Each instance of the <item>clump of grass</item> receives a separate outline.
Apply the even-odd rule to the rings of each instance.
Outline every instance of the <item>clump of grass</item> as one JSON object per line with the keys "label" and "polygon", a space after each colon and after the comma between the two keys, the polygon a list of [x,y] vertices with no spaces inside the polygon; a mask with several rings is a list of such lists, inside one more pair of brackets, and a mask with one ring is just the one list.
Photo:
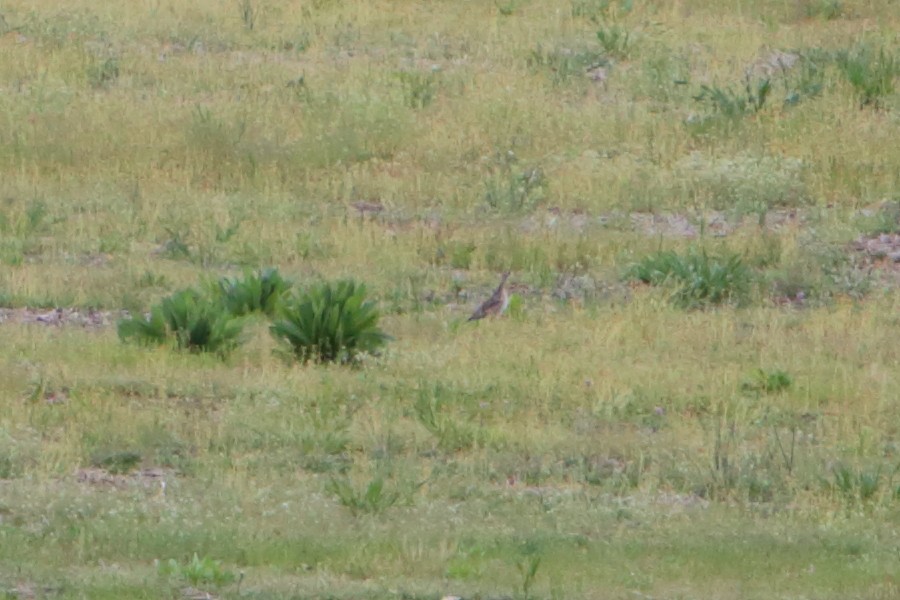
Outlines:
{"label": "clump of grass", "polygon": [[428,72],[412,71],[403,71],[396,74],[402,88],[405,104],[412,109],[423,109],[430,105],[436,97],[438,89],[438,72],[433,70]]}
{"label": "clump of grass", "polygon": [[862,46],[851,50],[838,53],[837,58],[838,67],[853,88],[858,98],[860,107],[871,106],[880,107],[885,97],[893,93],[894,89],[894,80],[900,73],[900,61],[889,51],[881,48],[876,52],[868,46]]}
{"label": "clump of grass", "polygon": [[476,442],[478,437],[476,429],[458,421],[447,415],[443,409],[444,402],[439,394],[422,393],[421,392],[413,408],[417,419],[436,439],[440,449],[450,452],[457,452],[471,448]]}
{"label": "clump of grass", "polygon": [[831,481],[825,484],[833,490],[841,494],[846,500],[864,502],[872,500],[880,488],[882,482],[881,471],[877,468],[873,470],[854,469],[845,464],[837,463],[831,467]]}
{"label": "clump of grass", "polygon": [[247,31],[253,31],[255,27],[259,11],[253,0],[238,0],[237,4],[242,23]]}
{"label": "clump of grass", "polygon": [[860,299],[864,297],[871,291],[874,281],[874,275],[866,258],[818,239],[813,236],[804,236],[800,247],[793,250],[785,251],[778,261],[765,268],[761,275],[762,279],[770,289],[776,299],[802,299],[804,303],[814,305],[841,297]]}
{"label": "clump of grass", "polygon": [[438,265],[448,265],[454,269],[458,269],[467,270],[471,268],[474,254],[477,249],[477,245],[469,241],[441,241],[433,251],[429,249],[426,255],[428,260]]}
{"label": "clump of grass", "polygon": [[102,468],[113,474],[125,474],[131,472],[140,464],[142,457],[140,453],[133,450],[108,450],[110,451],[101,452],[94,454],[91,458],[91,462],[93,466]]}
{"label": "clump of grass", "polygon": [[595,23],[608,15],[612,1],[610,0],[571,0],[571,14],[573,18],[583,18]]}
{"label": "clump of grass", "polygon": [[238,345],[244,322],[229,313],[222,303],[204,296],[192,288],[176,292],[151,308],[149,316],[135,316],[121,320],[118,324],[118,335],[124,341],[134,340],[139,343],[151,345],[160,345],[172,340],[178,348],[192,352],[209,352],[224,355]]}
{"label": "clump of grass", "polygon": [[685,308],[699,308],[724,304],[741,304],[747,299],[753,277],[751,272],[744,264],[739,255],[732,255],[720,258],[711,256],[704,250],[692,249],[682,255],[672,251],[661,251],[646,257],[629,270],[628,277],[653,286],[670,286],[674,288],[670,300],[678,306]]}
{"label": "clump of grass", "polygon": [[485,183],[484,200],[491,209],[506,212],[520,212],[533,209],[545,196],[547,183],[543,171],[537,167],[518,172],[509,169],[504,169],[490,177]]}
{"label": "clump of grass", "polygon": [[604,26],[596,32],[597,39],[600,45],[604,50],[607,56],[619,59],[627,59],[633,50],[634,39],[631,32],[617,23],[612,25]]}
{"label": "clump of grass", "polygon": [[189,243],[190,233],[189,229],[185,227],[164,227],[169,237],[162,245],[162,255],[172,260],[185,259],[190,258],[191,254],[191,248]]}
{"label": "clump of grass", "polygon": [[749,77],[746,81],[743,95],[730,88],[702,85],[700,93],[694,97],[695,101],[706,103],[714,112],[730,118],[741,117],[751,113],[757,112],[763,108],[771,90],[770,79],[760,79],[753,83]]}
{"label": "clump of grass", "polygon": [[554,85],[562,85],[574,80],[585,80],[587,72],[595,68],[608,65],[609,61],[607,54],[600,48],[583,48],[575,49],[563,47],[546,47],[539,44],[529,55],[526,62],[528,66],[537,71],[548,72]]}
{"label": "clump of grass", "polygon": [[834,61],[830,52],[817,49],[811,49],[801,54],[799,64],[792,73],[784,69],[783,80],[786,91],[784,102],[785,106],[794,106],[806,100],[819,96],[825,88],[825,67]]}
{"label": "clump of grass", "polygon": [[825,20],[832,20],[840,18],[843,14],[844,7],[842,0],[803,0],[800,4],[804,16],[808,18],[819,18]]}
{"label": "clump of grass", "polygon": [[503,16],[512,16],[515,12],[518,7],[518,3],[513,1],[507,1],[502,3],[497,0],[494,0],[494,3],[499,13]]}
{"label": "clump of grass", "polygon": [[769,394],[781,392],[790,388],[793,383],[793,378],[786,371],[780,370],[767,371],[761,368],[754,371],[748,379],[741,386],[744,391]]}
{"label": "clump of grass", "polygon": [[757,113],[762,110],[765,105],[772,88],[771,82],[767,77],[753,81],[749,75],[745,80],[744,91],[738,92],[730,87],[726,87],[702,85],[699,93],[692,98],[707,108],[707,114],[686,120],[686,125],[695,133],[704,133],[713,125],[722,123],[727,124],[733,124],[750,115]]}
{"label": "clump of grass", "polygon": [[519,571],[521,578],[520,588],[522,596],[527,599],[532,597],[532,590],[541,562],[541,556],[537,555],[527,557],[516,563],[517,570]]}
{"label": "clump of grass", "polygon": [[302,363],[311,361],[322,362],[354,363],[365,353],[375,353],[391,338],[378,327],[379,313],[374,302],[366,299],[366,286],[347,279],[336,284],[322,283],[286,302],[280,313],[280,317],[271,325],[270,330],[274,337],[286,343],[292,355]]}
{"label": "clump of grass", "polygon": [[86,74],[88,82],[92,88],[98,89],[107,87],[117,81],[120,73],[118,59],[111,57],[102,62],[96,62],[89,65],[86,70]]}
{"label": "clump of grass", "polygon": [[239,154],[242,148],[241,144],[246,132],[246,121],[237,117],[233,123],[229,123],[214,114],[210,108],[198,104],[191,114],[191,120],[185,131],[186,141],[191,150],[209,157],[212,161],[224,163],[231,167],[234,160]]}
{"label": "clump of grass", "polygon": [[348,478],[331,478],[326,486],[326,490],[336,496],[340,503],[349,509],[354,516],[361,514],[380,514],[395,504],[400,498],[399,491],[386,489],[384,479],[381,475],[374,477],[364,488],[356,488]]}
{"label": "clump of grass", "polygon": [[400,148],[415,129],[408,115],[409,111],[400,110],[388,103],[371,99],[366,100],[355,97],[343,97],[331,92],[317,93],[309,89],[303,98],[306,106],[305,128],[307,132],[299,142],[288,146],[288,151],[276,154],[279,171],[285,174],[293,173],[299,168],[303,169],[364,162],[374,158],[387,158]]}
{"label": "clump of grass", "polygon": [[900,233],[900,201],[889,201],[883,203],[874,213],[864,216],[858,219],[858,225],[865,235],[875,235]]}
{"label": "clump of grass", "polygon": [[290,281],[284,279],[275,267],[255,272],[246,269],[243,279],[231,278],[223,278],[218,281],[214,290],[219,294],[225,307],[232,315],[241,316],[256,312],[270,316],[274,316],[292,285]]}
{"label": "clump of grass", "polygon": [[211,585],[222,586],[234,582],[237,578],[233,572],[223,567],[220,561],[214,560],[206,556],[201,559],[195,552],[191,560],[183,564],[174,559],[159,564],[158,571],[160,575],[168,577],[175,577],[194,585]]}
{"label": "clump of grass", "polygon": [[594,23],[598,23],[631,12],[634,5],[633,0],[570,0],[571,8],[571,14],[573,18],[582,18]]}

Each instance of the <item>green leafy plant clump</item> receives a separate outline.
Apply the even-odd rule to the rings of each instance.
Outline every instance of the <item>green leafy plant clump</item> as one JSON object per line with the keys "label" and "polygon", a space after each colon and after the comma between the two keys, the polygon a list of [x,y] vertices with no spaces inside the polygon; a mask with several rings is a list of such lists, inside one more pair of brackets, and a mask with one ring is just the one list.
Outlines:
{"label": "green leafy plant clump", "polygon": [[364,353],[375,353],[391,338],[378,328],[379,313],[374,303],[366,299],[366,287],[348,279],[335,284],[322,283],[287,302],[281,311],[280,316],[269,328],[273,336],[287,344],[293,356],[304,364],[309,361],[322,362],[355,363]]}
{"label": "green leafy plant clump", "polygon": [[237,578],[233,572],[223,567],[221,562],[205,555],[201,560],[195,552],[192,559],[186,563],[182,563],[174,559],[159,564],[158,569],[159,575],[177,578],[193,585],[208,585],[223,586],[234,582]]}
{"label": "green leafy plant clump", "polygon": [[380,514],[395,504],[401,498],[398,491],[385,489],[385,482],[382,476],[376,476],[363,488],[357,488],[346,478],[331,478],[326,486],[326,490],[336,496],[340,503],[348,508],[355,517],[361,514]]}
{"label": "green leafy plant clump", "polygon": [[671,299],[673,303],[684,308],[699,308],[730,303],[739,304],[746,300],[752,280],[752,273],[738,254],[720,258],[711,256],[704,250],[692,249],[682,255],[672,251],[661,251],[647,257],[632,267],[628,274],[630,278],[654,286],[669,285],[675,287]]}
{"label": "green leafy plant clump", "polygon": [[219,294],[226,309],[234,316],[241,316],[256,312],[271,316],[275,314],[287,292],[291,289],[292,283],[281,276],[277,269],[271,268],[255,272],[245,271],[243,279],[231,278],[221,278],[215,286],[215,291]]}
{"label": "green leafy plant clump", "polygon": [[768,394],[782,392],[790,388],[793,384],[793,379],[790,374],[782,370],[777,370],[769,371],[762,369],[756,369],[747,380],[743,382],[741,387],[743,391]]}
{"label": "green leafy plant clump", "polygon": [[206,297],[192,289],[185,289],[175,293],[154,306],[148,316],[134,316],[120,321],[118,325],[118,335],[124,341],[133,340],[143,344],[158,345],[171,341],[180,349],[195,352],[210,352],[224,355],[238,345],[243,326],[242,320],[233,316],[220,302]]}
{"label": "green leafy plant clump", "polygon": [[900,60],[889,51],[882,48],[876,53],[873,49],[864,46],[850,50],[838,53],[837,60],[838,67],[853,88],[859,100],[859,105],[880,107],[885,97],[893,93],[894,89],[894,80],[900,73]]}

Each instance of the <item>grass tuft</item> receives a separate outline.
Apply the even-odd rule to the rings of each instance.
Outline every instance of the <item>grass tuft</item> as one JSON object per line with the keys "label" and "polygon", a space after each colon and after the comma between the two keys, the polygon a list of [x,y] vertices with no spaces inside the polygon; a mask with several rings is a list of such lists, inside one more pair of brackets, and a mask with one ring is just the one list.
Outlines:
{"label": "grass tuft", "polygon": [[852,87],[858,99],[860,107],[872,106],[877,107],[882,106],[885,98],[893,93],[895,88],[894,80],[900,75],[900,60],[891,51],[880,47],[877,52],[869,46],[861,46],[838,53],[837,64],[840,70]]}
{"label": "grass tuft", "polygon": [[628,272],[628,277],[653,286],[664,286],[674,288],[670,298],[675,305],[684,308],[701,308],[724,304],[742,304],[747,300],[753,279],[752,273],[744,264],[740,255],[730,255],[720,258],[709,255],[706,251],[693,248],[683,255],[672,251],[662,251],[648,256],[633,266]]}

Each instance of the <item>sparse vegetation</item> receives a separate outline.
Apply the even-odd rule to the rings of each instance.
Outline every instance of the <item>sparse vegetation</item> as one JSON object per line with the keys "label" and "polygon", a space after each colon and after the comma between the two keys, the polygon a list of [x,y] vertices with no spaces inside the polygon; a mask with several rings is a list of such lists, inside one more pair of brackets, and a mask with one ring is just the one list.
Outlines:
{"label": "sparse vegetation", "polygon": [[327,490],[336,496],[340,503],[349,509],[354,516],[362,514],[379,514],[394,505],[400,498],[398,491],[385,489],[385,482],[382,476],[377,476],[361,489],[357,489],[348,479],[340,479],[332,478],[327,485]]}
{"label": "sparse vegetation", "polygon": [[614,23],[602,27],[597,32],[597,39],[600,45],[608,56],[617,59],[627,59],[633,48],[634,42],[633,33],[620,25]]}
{"label": "sparse vegetation", "polygon": [[738,254],[720,258],[712,256],[702,249],[691,249],[683,255],[672,251],[664,251],[649,255],[630,269],[629,276],[644,283],[656,286],[670,286],[674,289],[670,298],[676,305],[686,308],[702,307],[727,303],[740,304],[746,300],[752,283],[752,274]]}
{"label": "sparse vegetation", "polygon": [[[683,1],[583,0],[444,2],[217,0],[130,2],[7,0],[0,14],[0,598],[425,599],[673,598],[875,600],[898,599],[900,328],[900,174],[897,0]],[[510,269],[506,315],[474,325],[465,320]]]}
{"label": "sparse vegetation", "polygon": [[803,181],[803,161],[789,157],[740,155],[712,160],[698,153],[694,153],[679,163],[679,174],[689,183],[693,202],[720,210],[730,211],[737,215],[756,213],[764,219],[764,213],[773,208],[802,206],[808,202],[808,194]]}
{"label": "sparse vegetation", "polygon": [[861,46],[840,53],[837,58],[837,63],[841,71],[856,93],[861,107],[872,105],[877,107],[882,105],[886,97],[893,93],[895,80],[900,74],[900,59],[896,58],[892,52],[882,47],[876,51],[872,48],[867,46]]}
{"label": "sparse vegetation", "polygon": [[728,126],[732,126],[739,123],[740,119],[759,112],[763,109],[772,89],[771,81],[767,78],[753,80],[748,74],[745,80],[743,92],[737,92],[730,87],[722,87],[715,85],[702,85],[699,93],[693,99],[708,108],[706,113],[698,116],[694,116],[686,121],[689,130],[696,133],[705,133],[711,126],[720,124]]}
{"label": "sparse vegetation", "polygon": [[91,86],[95,88],[101,88],[109,86],[117,80],[119,76],[119,67],[117,59],[108,57],[105,61],[93,63],[86,70],[88,80]]}
{"label": "sparse vegetation", "polygon": [[234,582],[237,578],[235,574],[222,566],[221,562],[205,556],[201,559],[195,552],[190,560],[182,564],[173,558],[159,565],[158,570],[159,574],[167,577],[180,579],[192,585],[207,585],[222,586]]}

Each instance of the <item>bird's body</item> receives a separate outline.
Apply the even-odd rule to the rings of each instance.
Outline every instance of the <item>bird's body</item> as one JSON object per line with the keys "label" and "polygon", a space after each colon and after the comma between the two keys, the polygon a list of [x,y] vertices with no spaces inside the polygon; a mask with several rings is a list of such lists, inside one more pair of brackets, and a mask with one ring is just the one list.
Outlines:
{"label": "bird's body", "polygon": [[510,274],[508,271],[503,274],[500,284],[491,297],[478,307],[468,320],[471,321],[481,319],[488,316],[493,316],[502,314],[508,308],[509,302],[509,295],[505,287],[506,281]]}

